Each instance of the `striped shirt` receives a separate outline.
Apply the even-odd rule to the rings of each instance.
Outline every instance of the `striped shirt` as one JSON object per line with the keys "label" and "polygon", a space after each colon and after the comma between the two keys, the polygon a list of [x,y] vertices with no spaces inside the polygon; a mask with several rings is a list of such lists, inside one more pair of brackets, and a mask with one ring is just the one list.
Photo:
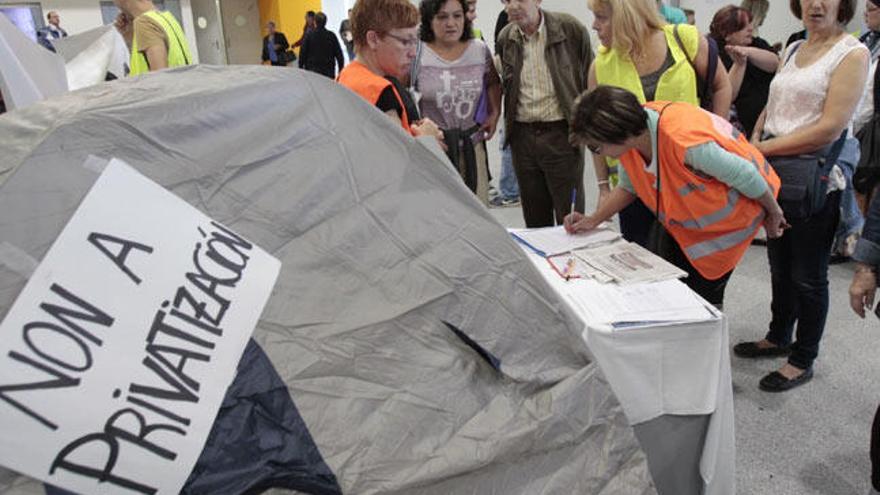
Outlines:
{"label": "striped shirt", "polygon": [[515,26],[523,40],[523,54],[522,69],[520,74],[519,97],[515,120],[519,122],[546,122],[563,120],[564,116],[555,93],[550,72],[545,59],[545,50],[547,36],[543,13],[538,29],[533,35],[528,36],[520,30],[519,26]]}

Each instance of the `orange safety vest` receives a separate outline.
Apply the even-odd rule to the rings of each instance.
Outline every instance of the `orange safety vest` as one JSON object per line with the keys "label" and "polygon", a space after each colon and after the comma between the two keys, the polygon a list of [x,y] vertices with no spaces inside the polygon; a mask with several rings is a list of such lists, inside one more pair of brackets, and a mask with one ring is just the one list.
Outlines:
{"label": "orange safety vest", "polygon": [[[724,149],[751,162],[769,185],[775,197],[778,193],[781,181],[762,154],[736,129],[727,121],[695,106],[684,103],[650,102],[643,106],[663,114],[657,130],[658,161],[660,165],[660,214],[658,218],[679,245],[690,262],[702,276],[710,280],[716,280],[733,269],[741,258],[763,222],[765,212],[758,201],[743,196],[736,190],[716,179],[691,169],[684,162],[687,149],[708,142],[715,142]],[[647,166],[637,150],[631,149],[620,158],[638,198],[656,214],[657,197],[656,188],[656,169]]]}
{"label": "orange safety vest", "polygon": [[401,118],[401,122],[404,130],[412,135],[414,135],[409,122],[407,113],[401,97],[390,81],[374,73],[365,65],[356,60],[346,65],[337,77],[337,82],[350,89],[375,106],[380,96],[385,89],[390,86],[402,109]]}

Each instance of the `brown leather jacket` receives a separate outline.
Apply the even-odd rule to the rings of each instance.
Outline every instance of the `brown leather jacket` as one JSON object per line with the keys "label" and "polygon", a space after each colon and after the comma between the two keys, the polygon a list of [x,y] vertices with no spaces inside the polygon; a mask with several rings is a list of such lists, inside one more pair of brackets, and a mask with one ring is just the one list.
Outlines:
{"label": "brown leather jacket", "polygon": [[[545,53],[547,65],[552,77],[554,89],[565,118],[570,121],[572,106],[576,97],[587,89],[587,74],[593,58],[589,34],[585,26],[571,15],[546,11],[542,9],[547,37]],[[496,43],[496,49],[501,61],[501,76],[504,94],[505,113],[504,117],[505,129],[512,129],[519,98],[520,75],[523,59],[523,39],[521,31],[511,22],[499,33]],[[512,134],[508,130],[505,134],[505,140]]]}

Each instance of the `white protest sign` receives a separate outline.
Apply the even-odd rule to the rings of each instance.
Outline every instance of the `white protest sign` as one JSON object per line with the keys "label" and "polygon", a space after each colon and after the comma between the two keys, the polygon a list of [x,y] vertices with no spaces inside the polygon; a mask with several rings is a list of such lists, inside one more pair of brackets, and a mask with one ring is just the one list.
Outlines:
{"label": "white protest sign", "polygon": [[239,359],[269,297],[281,267],[279,261],[116,159],[112,161],[97,181],[36,270],[0,326],[0,464],[52,484],[81,493],[179,493],[201,452],[226,390],[234,377]]}

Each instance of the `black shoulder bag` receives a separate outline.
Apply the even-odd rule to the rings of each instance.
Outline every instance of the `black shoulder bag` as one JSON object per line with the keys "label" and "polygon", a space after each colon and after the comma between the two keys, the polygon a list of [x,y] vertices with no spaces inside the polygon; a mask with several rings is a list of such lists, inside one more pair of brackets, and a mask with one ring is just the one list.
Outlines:
{"label": "black shoulder bag", "polygon": [[718,46],[714,39],[709,36],[705,37],[707,41],[708,49],[708,60],[707,73],[705,78],[701,77],[692,59],[685,48],[679,34],[677,23],[673,29],[673,34],[678,45],[695,74],[697,81],[697,94],[701,108],[710,111],[713,109],[712,102],[713,98],[712,83],[714,80],[717,69],[718,59]]}

